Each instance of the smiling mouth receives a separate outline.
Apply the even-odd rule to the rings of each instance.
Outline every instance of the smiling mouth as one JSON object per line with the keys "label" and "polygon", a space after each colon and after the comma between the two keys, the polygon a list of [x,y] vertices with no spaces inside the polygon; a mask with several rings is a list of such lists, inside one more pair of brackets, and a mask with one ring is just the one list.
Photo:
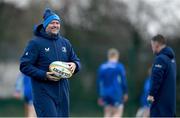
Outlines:
{"label": "smiling mouth", "polygon": [[54,28],[50,28],[53,29],[59,29],[56,27],[52,27]]}
{"label": "smiling mouth", "polygon": [[59,31],[59,29],[57,28],[51,28],[51,32],[56,33],[60,32]]}

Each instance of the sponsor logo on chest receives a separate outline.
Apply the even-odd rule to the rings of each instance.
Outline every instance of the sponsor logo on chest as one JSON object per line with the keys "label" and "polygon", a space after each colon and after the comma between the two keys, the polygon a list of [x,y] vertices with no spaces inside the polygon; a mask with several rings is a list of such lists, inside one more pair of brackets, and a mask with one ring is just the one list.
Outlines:
{"label": "sponsor logo on chest", "polygon": [[162,65],[158,64],[156,64],[155,67],[158,68],[162,68]]}

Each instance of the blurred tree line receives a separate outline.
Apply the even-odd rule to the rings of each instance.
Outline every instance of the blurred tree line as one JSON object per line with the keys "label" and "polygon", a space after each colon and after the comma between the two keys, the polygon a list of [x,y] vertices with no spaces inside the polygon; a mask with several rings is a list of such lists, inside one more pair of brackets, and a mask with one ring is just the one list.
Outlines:
{"label": "blurred tree line", "polygon": [[[96,78],[99,65],[106,60],[106,53],[109,48],[117,48],[120,52],[120,61],[125,65],[127,72],[127,77],[129,93],[129,101],[125,105],[125,116],[134,116],[139,105],[140,96],[143,88],[144,78],[146,78],[148,74],[148,68],[150,67],[153,60],[153,55],[151,50],[149,41],[142,36],[143,31],[137,29],[137,26],[131,23],[127,16],[127,8],[126,4],[113,2],[109,0],[92,0],[87,7],[84,7],[72,0],[64,0],[64,6],[60,9],[56,9],[56,12],[60,15],[63,20],[61,34],[70,40],[82,63],[82,71],[74,77],[74,79],[70,80],[71,88],[70,92],[71,94],[71,108],[72,116],[102,116],[102,109],[97,104]],[[38,4],[32,3],[28,8],[24,9],[17,8],[13,5],[0,2],[0,62],[7,62],[12,61],[17,62],[19,59],[27,42],[31,39],[34,25],[42,22],[42,15],[45,7],[47,7],[47,3],[41,2]],[[179,69],[180,65],[179,61],[180,57],[178,53],[180,49],[178,46],[180,43],[179,37],[168,37],[170,46],[175,50],[177,62],[177,91],[180,90],[179,77]],[[180,95],[177,93],[177,108],[180,109]],[[76,4],[76,12],[71,9],[73,4]],[[79,17],[73,19],[74,14]],[[50,3],[48,7],[52,7]],[[180,114],[177,110],[179,116]]]}

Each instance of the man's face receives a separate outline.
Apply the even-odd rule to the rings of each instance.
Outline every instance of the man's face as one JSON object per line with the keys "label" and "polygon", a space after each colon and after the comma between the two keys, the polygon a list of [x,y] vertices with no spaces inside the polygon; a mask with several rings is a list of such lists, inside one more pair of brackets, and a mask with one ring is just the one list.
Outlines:
{"label": "man's face", "polygon": [[158,53],[159,49],[159,43],[155,41],[152,41],[151,39],[151,47],[154,54]]}
{"label": "man's face", "polygon": [[52,20],[51,23],[50,22],[46,28],[46,32],[53,34],[55,34],[55,35],[59,33],[60,29],[60,25],[59,21],[55,20]]}
{"label": "man's face", "polygon": [[116,62],[118,62],[119,58],[119,56],[117,55],[113,55],[115,56],[109,57],[109,61]]}

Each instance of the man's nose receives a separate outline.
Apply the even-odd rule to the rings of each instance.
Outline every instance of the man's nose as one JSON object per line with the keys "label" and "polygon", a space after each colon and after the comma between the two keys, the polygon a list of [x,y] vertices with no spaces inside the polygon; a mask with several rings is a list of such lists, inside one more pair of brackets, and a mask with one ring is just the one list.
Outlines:
{"label": "man's nose", "polygon": [[54,23],[56,24],[53,24],[53,26],[58,27],[58,24]]}

